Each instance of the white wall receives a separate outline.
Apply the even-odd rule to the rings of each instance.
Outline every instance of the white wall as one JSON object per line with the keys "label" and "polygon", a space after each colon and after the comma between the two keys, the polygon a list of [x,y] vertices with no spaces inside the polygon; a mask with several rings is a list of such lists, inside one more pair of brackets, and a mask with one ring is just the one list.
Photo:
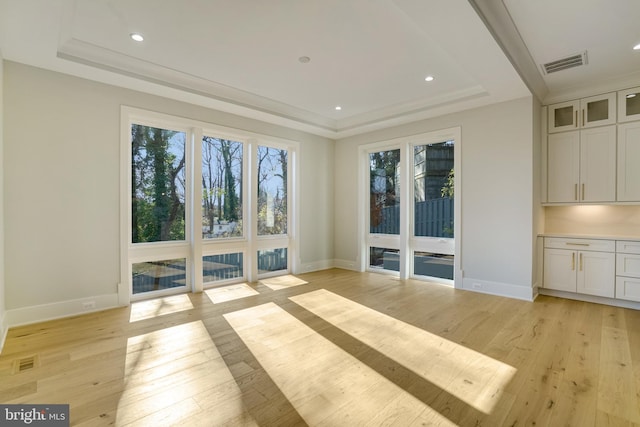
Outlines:
{"label": "white wall", "polygon": [[462,134],[461,148],[462,152],[461,190],[462,206],[461,267],[464,273],[464,288],[470,288],[475,284],[480,286],[482,291],[526,299],[532,299],[534,270],[533,265],[536,229],[534,225],[534,189],[540,186],[534,180],[535,150],[539,149],[539,142],[534,145],[534,103],[529,97],[462,112],[336,141],[335,158],[335,195],[336,219],[334,236],[336,264],[345,267],[358,266],[357,203],[357,159],[358,145],[459,126]]}
{"label": "white wall", "polygon": [[4,234],[4,172],[5,168],[4,163],[4,150],[3,137],[4,133],[3,120],[3,107],[4,103],[3,90],[4,62],[2,58],[2,54],[0,51],[0,169],[0,257],[0,349],[2,348],[8,327],[6,321],[5,285],[4,248],[5,239]]}
{"label": "white wall", "polygon": [[119,167],[120,107],[126,105],[292,140],[300,141],[301,207],[299,253],[303,271],[330,265],[333,258],[333,141],[297,131],[188,104],[39,69],[7,61],[4,68],[5,124],[5,188],[6,306],[11,324],[40,320],[33,316],[52,317],[71,313],[79,300],[90,298],[98,301],[98,306],[110,304],[120,278],[119,251]]}

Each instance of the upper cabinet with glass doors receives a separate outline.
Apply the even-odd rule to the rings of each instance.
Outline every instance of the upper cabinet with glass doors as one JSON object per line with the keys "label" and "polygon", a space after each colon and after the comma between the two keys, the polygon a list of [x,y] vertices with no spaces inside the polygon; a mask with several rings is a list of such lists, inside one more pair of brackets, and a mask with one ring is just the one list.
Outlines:
{"label": "upper cabinet with glass doors", "polygon": [[616,123],[616,93],[613,92],[572,101],[569,101],[550,105],[548,109],[548,117],[549,133],[565,131],[608,125]]}
{"label": "upper cabinet with glass doors", "polygon": [[618,92],[618,122],[624,122],[640,120],[640,87],[636,87]]}

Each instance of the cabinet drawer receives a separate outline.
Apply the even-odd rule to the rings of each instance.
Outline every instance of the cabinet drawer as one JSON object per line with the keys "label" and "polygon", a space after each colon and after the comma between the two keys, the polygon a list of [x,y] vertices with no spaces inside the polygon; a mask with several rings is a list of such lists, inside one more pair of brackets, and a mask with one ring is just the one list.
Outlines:
{"label": "cabinet drawer", "polygon": [[620,253],[635,254],[640,254],[640,242],[632,241],[616,241],[616,252]]}
{"label": "cabinet drawer", "polygon": [[640,278],[640,254],[625,254],[618,253],[616,256],[616,276],[623,276]]}
{"label": "cabinet drawer", "polygon": [[616,287],[615,298],[621,299],[640,302],[640,278],[616,277]]}
{"label": "cabinet drawer", "polygon": [[615,241],[611,240],[586,239],[574,238],[561,238],[545,237],[544,242],[545,248],[565,249],[585,251],[615,252],[616,246]]}

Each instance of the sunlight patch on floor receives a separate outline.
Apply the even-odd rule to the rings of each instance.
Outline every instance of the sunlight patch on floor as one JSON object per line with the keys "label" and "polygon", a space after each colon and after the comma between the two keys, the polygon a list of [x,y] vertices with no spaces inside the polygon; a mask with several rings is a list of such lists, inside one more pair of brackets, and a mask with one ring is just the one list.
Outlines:
{"label": "sunlight patch on floor", "polygon": [[209,289],[204,291],[213,304],[221,303],[260,294],[254,289],[246,283],[236,284]]}
{"label": "sunlight patch on floor", "polygon": [[326,290],[323,289],[288,298],[297,304],[412,371],[421,377],[484,413],[489,414],[500,399],[505,387],[516,373],[516,369],[506,364],[414,326],[364,306]]}
{"label": "sunlight patch on floor", "polygon": [[125,385],[118,404],[116,422],[117,426],[132,425],[232,425],[253,426],[258,425],[244,408],[242,393],[201,320],[129,338],[127,344],[124,379]]}
{"label": "sunlight patch on floor", "polygon": [[131,303],[131,307],[130,322],[134,322],[146,319],[157,317],[182,311],[190,310],[194,308],[189,297],[185,294],[171,296]]}
{"label": "sunlight patch on floor", "polygon": [[389,380],[338,347],[275,304],[269,303],[223,315],[255,357],[306,423],[313,426],[364,425],[433,425],[454,426],[452,422]]}
{"label": "sunlight patch on floor", "polygon": [[268,287],[273,290],[278,290],[307,284],[309,283],[292,275],[283,275],[285,276],[280,276],[259,280],[259,284],[260,283]]}

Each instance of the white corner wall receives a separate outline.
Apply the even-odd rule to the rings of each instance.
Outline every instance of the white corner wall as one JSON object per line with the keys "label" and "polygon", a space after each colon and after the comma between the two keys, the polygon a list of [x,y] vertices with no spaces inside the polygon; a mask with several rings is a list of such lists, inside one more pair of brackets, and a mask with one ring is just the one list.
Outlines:
{"label": "white corner wall", "polygon": [[461,147],[462,157],[461,185],[462,205],[462,235],[457,237],[461,246],[462,288],[528,300],[533,299],[534,253],[536,228],[535,222],[534,190],[540,187],[534,183],[534,168],[536,164],[533,123],[534,117],[532,96],[514,100],[336,141],[335,158],[335,194],[336,220],[334,233],[336,265],[348,268],[358,267],[357,202],[357,169],[358,147],[364,144],[460,126],[462,135]]}
{"label": "white corner wall", "polygon": [[4,62],[0,51],[0,352],[3,346],[8,328],[6,317],[5,287],[4,244],[5,240],[4,233],[4,172],[5,168],[4,161],[4,148],[3,137],[4,133],[3,118],[3,100]]}
{"label": "white corner wall", "polygon": [[333,259],[333,175],[334,141],[293,130],[189,104],[6,61],[4,69],[4,91],[5,207],[5,301],[7,322],[10,326],[80,313],[83,301],[94,300],[97,310],[117,305],[117,286],[120,277],[119,234],[119,182],[120,106],[126,105],[276,137],[299,141],[301,212],[299,227],[297,262],[302,272],[331,266]]}

